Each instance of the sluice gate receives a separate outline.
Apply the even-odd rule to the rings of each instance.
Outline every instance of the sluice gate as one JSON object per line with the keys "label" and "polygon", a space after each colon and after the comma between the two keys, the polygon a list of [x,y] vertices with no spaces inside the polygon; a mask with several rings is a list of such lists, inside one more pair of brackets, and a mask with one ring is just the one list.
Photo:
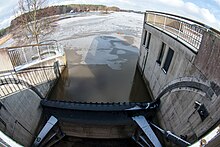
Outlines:
{"label": "sluice gate", "polygon": [[[54,141],[55,142],[59,141],[64,135],[69,136],[86,138],[101,139],[107,139],[132,138],[138,145],[143,146],[162,146],[157,136],[154,132],[155,128],[148,123],[148,121],[152,121],[152,118],[157,110],[160,104],[160,100],[155,101],[150,103],[137,103],[133,102],[123,103],[94,103],[72,102],[49,100],[44,99],[40,101],[43,108],[45,120],[48,120],[36,139],[34,146],[40,146],[50,144]],[[185,146],[190,144],[176,136],[178,141],[173,143]],[[61,137],[57,137],[56,136],[57,140],[53,138],[58,134],[62,134]],[[58,132],[55,134],[50,132]],[[143,142],[141,144],[140,138]],[[51,134],[53,135],[46,135]]]}

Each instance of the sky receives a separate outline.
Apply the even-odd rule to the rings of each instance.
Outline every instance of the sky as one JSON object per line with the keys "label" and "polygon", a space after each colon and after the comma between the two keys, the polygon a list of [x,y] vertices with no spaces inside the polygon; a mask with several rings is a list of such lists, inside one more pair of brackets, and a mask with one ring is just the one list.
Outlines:
{"label": "sky", "polygon": [[[190,18],[196,20],[216,29],[220,31],[220,0],[47,0],[49,1],[48,5],[71,4],[80,4],[78,3],[87,4],[101,4],[109,6],[117,6],[121,8],[122,9],[129,9],[141,11],[151,10],[165,12],[174,14]],[[18,0],[0,0],[0,28],[2,28],[6,27],[10,25],[10,21],[15,17],[14,15],[17,10]]]}

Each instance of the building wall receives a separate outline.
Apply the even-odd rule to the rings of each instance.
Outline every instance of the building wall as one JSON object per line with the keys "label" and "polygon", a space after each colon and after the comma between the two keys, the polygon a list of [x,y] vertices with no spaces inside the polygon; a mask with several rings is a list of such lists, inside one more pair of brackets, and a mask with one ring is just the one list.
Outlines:
{"label": "building wall", "polygon": [[32,91],[28,89],[21,92],[12,95],[7,97],[1,101],[4,106],[0,110],[0,116],[3,121],[1,121],[0,126],[1,131],[8,135],[9,136],[14,140],[20,144],[26,146],[30,146],[36,134],[35,133],[36,130],[41,117],[42,109],[40,105],[41,98]]}
{"label": "building wall", "polygon": [[[172,38],[160,31],[151,27],[152,26],[145,25],[145,29],[147,30],[148,34],[151,33],[151,38],[149,46],[149,49],[144,48],[146,47],[141,46],[141,51],[142,52],[140,57],[139,64],[142,67],[143,57],[144,53],[146,54],[147,50],[149,51],[147,58],[146,65],[144,69],[142,68],[142,69],[146,78],[146,79],[150,79],[149,84],[153,93],[153,96],[156,97],[161,89],[167,84],[173,80],[183,76],[184,72],[188,65],[190,63],[194,60],[195,56],[196,55],[185,46],[180,43],[179,41]],[[162,67],[164,63],[169,47],[173,49],[174,51],[174,55],[167,74],[163,72]],[[161,47],[163,41],[166,45],[166,47],[161,65],[159,65],[156,61],[158,57]]]}
{"label": "building wall", "polygon": [[[151,91],[154,99],[161,97],[161,105],[158,114],[161,126],[165,129],[170,131],[178,135],[187,135],[187,140],[193,142],[206,133],[214,125],[219,121],[220,115],[218,115],[220,112],[220,75],[219,77],[220,69],[220,41],[218,36],[214,36],[212,32],[205,32],[200,49],[199,49],[198,53],[193,52],[189,47],[177,39],[158,29],[147,24],[144,25],[142,40],[142,45],[143,43],[144,33],[146,29],[148,33],[146,40],[148,39],[149,33],[151,33],[151,38],[148,50],[145,46],[141,45],[139,63],[140,70],[143,72],[143,76]],[[209,114],[203,121],[195,108],[195,100],[203,104],[204,104]],[[169,48],[173,49],[174,53],[169,69],[166,73],[162,70]],[[163,41],[166,45],[166,47],[161,65],[156,62],[157,61],[162,44]],[[185,87],[178,87],[178,83],[180,83],[185,80]],[[144,67],[144,60],[147,55],[146,65]],[[166,88],[168,92],[161,96]]]}
{"label": "building wall", "polygon": [[[40,104],[41,98],[33,91],[29,89],[24,89],[20,91],[18,91],[13,94],[7,96],[0,100],[0,130],[6,134],[20,144],[26,146],[31,146],[32,143],[37,135],[36,132],[37,129],[40,121],[41,120],[42,108]],[[40,92],[42,96],[46,98],[48,94],[52,88],[54,86],[56,77],[54,73],[53,69],[50,70],[51,74],[49,73],[47,74],[47,78],[52,80],[43,83],[34,87]],[[42,62],[27,68],[35,67],[48,66],[53,66],[56,61],[58,61],[60,65],[64,65],[60,68],[61,73],[66,63],[65,55],[43,62]],[[39,74],[39,76],[37,79],[41,78]]]}

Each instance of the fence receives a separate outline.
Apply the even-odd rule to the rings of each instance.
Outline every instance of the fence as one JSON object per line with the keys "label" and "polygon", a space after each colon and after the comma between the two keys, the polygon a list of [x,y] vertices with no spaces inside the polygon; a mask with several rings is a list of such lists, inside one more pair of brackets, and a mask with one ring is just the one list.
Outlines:
{"label": "fence", "polygon": [[54,66],[38,67],[30,68],[19,71],[8,71],[0,72],[0,98],[2,98],[9,95],[23,90],[28,88],[35,87],[38,85],[52,81],[56,80],[60,75],[59,66],[58,64],[54,64]]}
{"label": "fence", "polygon": [[49,41],[43,42],[39,44],[29,45],[22,46],[10,47],[7,48],[10,59],[14,68],[19,66],[24,65],[35,62],[38,62],[47,58],[50,57],[61,54],[63,54],[63,50],[60,46],[59,48],[58,45],[56,41],[55,40],[51,40]]}
{"label": "fence", "polygon": [[152,25],[167,32],[173,36],[177,38],[179,38],[193,47],[198,51],[198,50],[200,46],[205,29],[206,28],[202,26],[201,23],[185,18],[174,15],[164,13],[147,11],[146,14],[145,18],[145,22],[150,25]]}

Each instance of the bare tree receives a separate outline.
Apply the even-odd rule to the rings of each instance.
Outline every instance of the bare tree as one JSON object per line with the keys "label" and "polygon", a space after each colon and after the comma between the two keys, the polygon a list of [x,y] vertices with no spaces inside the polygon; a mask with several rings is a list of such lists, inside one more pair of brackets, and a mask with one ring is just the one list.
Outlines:
{"label": "bare tree", "polygon": [[26,30],[25,35],[28,38],[33,37],[37,44],[40,42],[40,36],[46,34],[44,33],[48,33],[48,29],[49,31],[51,27],[50,26],[51,20],[47,18],[45,18],[41,15],[45,15],[47,14],[42,14],[41,10],[40,12],[39,10],[46,6],[47,2],[47,0],[19,0],[18,4],[20,15],[21,13],[20,17],[19,22],[22,28]]}

